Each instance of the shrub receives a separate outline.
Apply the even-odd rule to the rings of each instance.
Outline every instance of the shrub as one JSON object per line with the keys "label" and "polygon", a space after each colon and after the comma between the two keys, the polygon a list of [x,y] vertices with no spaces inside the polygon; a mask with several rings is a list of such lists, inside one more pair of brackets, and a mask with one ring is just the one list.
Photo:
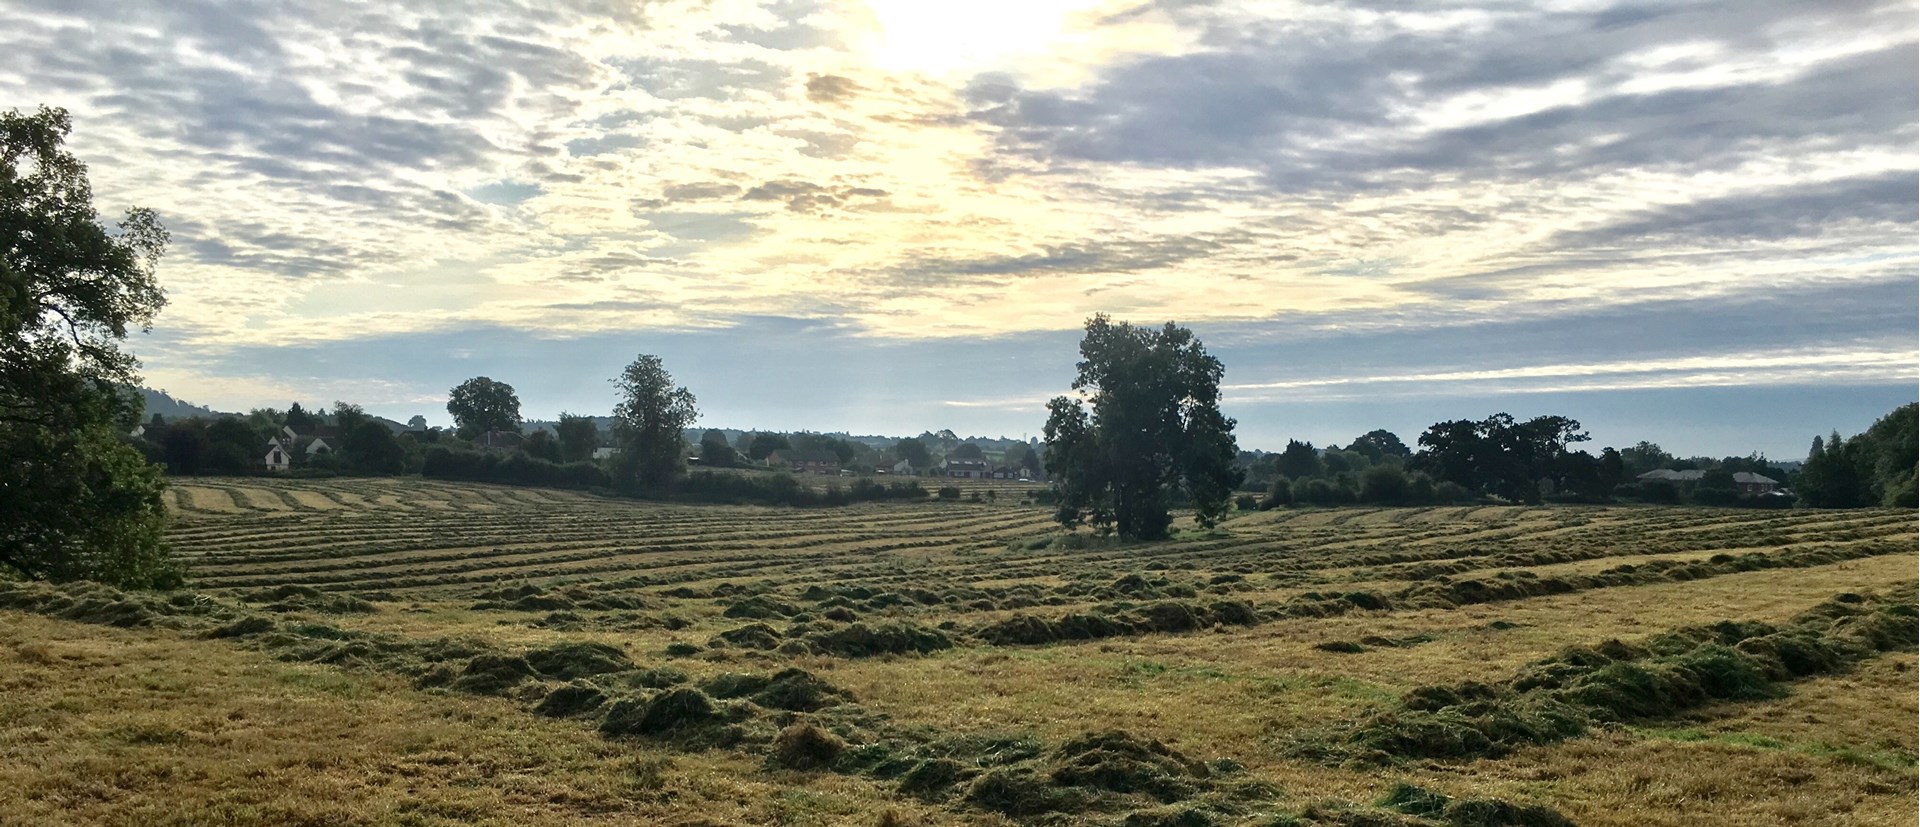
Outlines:
{"label": "shrub", "polygon": [[961,494],[960,489],[952,486],[946,486],[938,489],[937,495],[939,500],[944,501],[959,501]]}

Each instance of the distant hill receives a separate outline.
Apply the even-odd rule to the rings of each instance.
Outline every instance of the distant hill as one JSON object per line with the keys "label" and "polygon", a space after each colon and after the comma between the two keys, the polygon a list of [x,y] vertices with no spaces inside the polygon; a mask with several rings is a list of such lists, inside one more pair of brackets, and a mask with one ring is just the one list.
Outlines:
{"label": "distant hill", "polygon": [[216,418],[222,414],[211,409],[174,398],[168,392],[141,387],[137,389],[144,397],[144,410],[140,418],[144,421],[150,419],[154,414],[158,414],[168,420],[193,417]]}

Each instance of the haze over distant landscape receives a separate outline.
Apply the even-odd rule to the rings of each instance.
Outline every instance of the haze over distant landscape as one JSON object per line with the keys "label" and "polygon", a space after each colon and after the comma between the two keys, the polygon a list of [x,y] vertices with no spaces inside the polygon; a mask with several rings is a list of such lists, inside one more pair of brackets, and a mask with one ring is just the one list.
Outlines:
{"label": "haze over distant landscape", "polygon": [[1085,317],[1187,324],[1227,366],[1223,406],[1248,449],[1347,440],[1379,426],[1411,439],[1437,419],[1557,413],[1581,419],[1600,446],[1652,439],[1681,454],[1803,456],[1814,433],[1853,433],[1916,395],[1917,12],[1914,3],[1453,4],[1104,2],[491,3],[475,7],[62,3],[0,6],[0,108],[68,107],[103,213],[152,206],[173,235],[158,277],[172,300],[151,334],[131,340],[150,385],[221,411],[347,399],[388,418],[444,421],[447,389],[475,374],[513,383],[530,417],[606,412],[615,397],[608,380],[637,353],[655,353],[699,398],[703,425],[880,433],[1038,434],[1046,399],[1068,389]]}

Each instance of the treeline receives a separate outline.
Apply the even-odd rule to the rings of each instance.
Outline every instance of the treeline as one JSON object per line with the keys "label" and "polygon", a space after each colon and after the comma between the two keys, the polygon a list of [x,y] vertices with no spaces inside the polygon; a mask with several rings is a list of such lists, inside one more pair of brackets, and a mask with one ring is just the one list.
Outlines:
{"label": "treeline", "polygon": [[[1245,474],[1239,503],[1242,508],[1353,504],[1420,505],[1484,501],[1585,503],[1638,502],[1762,508],[1916,506],[1917,406],[1909,403],[1876,422],[1867,432],[1844,440],[1837,434],[1815,440],[1809,459],[1797,474],[1759,454],[1742,457],[1676,457],[1653,443],[1643,441],[1625,449],[1605,448],[1596,454],[1576,446],[1591,439],[1576,419],[1548,415],[1522,421],[1504,413],[1477,420],[1458,420],[1435,423],[1417,438],[1417,452],[1390,431],[1374,430],[1346,445],[1318,449],[1309,442],[1291,441],[1281,453],[1242,452],[1239,463]],[[1640,479],[1641,475],[1658,470],[1685,472],[1682,479]]]}
{"label": "treeline", "polygon": [[1916,486],[1916,456],[1920,454],[1920,405],[1907,404],[1875,422],[1867,431],[1844,440],[1836,431],[1826,439],[1816,436],[1796,484],[1801,500],[1810,507],[1845,508],[1881,506],[1914,508],[1920,501],[1920,490]]}
{"label": "treeline", "polygon": [[[169,420],[156,414],[127,438],[149,461],[163,466],[169,475],[240,475],[265,472],[265,458],[284,427],[292,428],[308,441],[282,446],[296,472],[312,476],[342,474],[390,475],[419,472],[423,445],[414,439],[398,437],[389,426],[365,413],[359,406],[339,401],[329,413],[308,413],[296,402],[287,412],[258,408],[244,417],[225,416],[210,420],[198,417]],[[310,439],[322,428],[326,433],[324,449],[309,451]]]}

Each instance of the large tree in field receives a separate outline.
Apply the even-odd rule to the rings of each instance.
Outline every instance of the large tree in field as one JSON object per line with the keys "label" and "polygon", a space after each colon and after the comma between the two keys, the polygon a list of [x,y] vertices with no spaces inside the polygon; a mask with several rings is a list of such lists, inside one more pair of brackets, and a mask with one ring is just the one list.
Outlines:
{"label": "large tree in field", "polygon": [[455,422],[458,433],[462,438],[471,439],[491,431],[518,431],[521,423],[520,403],[512,386],[480,375],[468,380],[450,390],[447,409]]}
{"label": "large tree in field", "polygon": [[1585,481],[1593,469],[1566,460],[1570,445],[1590,439],[1577,420],[1561,416],[1541,416],[1521,422],[1504,412],[1479,421],[1459,420],[1436,423],[1417,439],[1423,452],[1414,459],[1413,466],[1448,481],[1516,501],[1532,503],[1541,500],[1540,480],[1548,480],[1556,491],[1568,487],[1570,471]]}
{"label": "large tree in field", "polygon": [[664,494],[684,465],[687,449],[683,432],[697,417],[695,396],[684,387],[676,387],[659,357],[643,354],[638,357],[613,381],[621,394],[614,410],[613,434],[617,447],[612,472],[614,483],[625,490],[654,494]]}
{"label": "large tree in field", "polygon": [[166,300],[152,273],[168,237],[151,210],[132,209],[112,233],[99,223],[84,165],[62,147],[72,125],[65,110],[41,108],[36,114],[0,113],[0,570],[35,579],[93,579],[129,586],[171,586],[181,576],[162,539],[165,516],[161,471],[118,437],[139,420],[140,402],[119,389],[138,380],[136,359],[119,348],[131,328],[146,330]]}
{"label": "large tree in field", "polygon": [[1083,521],[1130,539],[1158,539],[1167,536],[1172,519],[1170,509],[1178,500],[1191,502],[1202,525],[1211,526],[1224,516],[1241,473],[1232,466],[1238,450],[1232,433],[1234,422],[1218,410],[1218,386],[1225,369],[1190,331],[1171,323],[1155,330],[1110,321],[1103,313],[1088,320],[1074,387],[1087,402],[1064,396],[1051,400],[1045,432],[1048,471],[1053,474],[1060,504],[1056,518],[1071,529]]}

